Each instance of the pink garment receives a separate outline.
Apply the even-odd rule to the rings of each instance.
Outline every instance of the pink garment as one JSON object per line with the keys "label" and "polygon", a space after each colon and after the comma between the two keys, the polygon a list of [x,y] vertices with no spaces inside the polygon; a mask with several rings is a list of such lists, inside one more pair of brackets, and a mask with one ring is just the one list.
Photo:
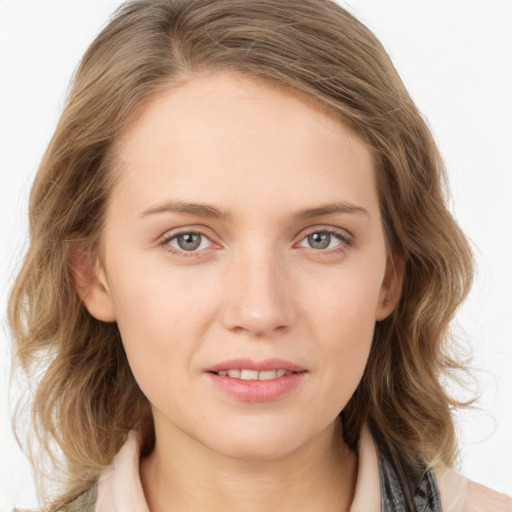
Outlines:
{"label": "pink garment", "polygon": [[102,473],[99,479],[98,494],[95,509],[96,512],[150,512],[146,502],[141,482],[139,470],[139,454],[138,437],[136,431],[131,431],[128,435],[126,442],[115,457],[112,466]]}
{"label": "pink garment", "polygon": [[[133,431],[128,434],[127,440],[115,458],[111,467],[104,471],[99,480],[98,497],[95,508],[96,512],[150,512],[146,502],[139,474],[139,451],[137,434]],[[440,491],[443,512],[512,512],[512,499],[471,481],[452,469],[442,468],[434,471]],[[361,437],[358,455],[358,471],[356,489],[350,512],[380,512],[381,508],[379,473],[377,455],[373,440],[368,430],[364,430]]]}

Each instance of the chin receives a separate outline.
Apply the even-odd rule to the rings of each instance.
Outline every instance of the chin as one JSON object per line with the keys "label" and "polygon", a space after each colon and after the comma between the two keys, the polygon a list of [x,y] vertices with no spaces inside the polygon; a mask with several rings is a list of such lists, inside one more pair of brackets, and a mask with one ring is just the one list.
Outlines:
{"label": "chin", "polygon": [[253,425],[253,428],[238,429],[227,432],[219,432],[214,436],[210,435],[215,433],[211,431],[207,439],[203,439],[203,444],[220,455],[234,459],[261,461],[269,461],[282,458],[293,453],[309,441],[308,435],[303,431],[298,431],[293,428],[280,427],[267,425],[266,428],[260,425]]}
{"label": "chin", "polygon": [[268,461],[280,459],[294,452],[300,445],[300,443],[283,443],[281,439],[277,440],[261,439],[254,439],[250,441],[244,440],[230,440],[225,443],[219,443],[218,447],[213,447],[217,453],[226,457],[237,460]]}

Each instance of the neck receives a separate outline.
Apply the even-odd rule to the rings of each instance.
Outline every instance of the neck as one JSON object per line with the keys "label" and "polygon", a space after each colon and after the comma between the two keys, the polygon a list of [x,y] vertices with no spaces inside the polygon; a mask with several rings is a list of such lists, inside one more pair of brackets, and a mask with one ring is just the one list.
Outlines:
{"label": "neck", "polygon": [[357,469],[357,457],[342,441],[341,428],[332,425],[296,450],[281,457],[268,460],[234,459],[215,452],[183,434],[173,433],[172,441],[162,432],[156,431],[157,441],[153,452],[141,462],[141,477],[148,505],[152,512],[173,510],[188,511],[258,512],[262,510],[306,512],[316,511],[335,512],[348,511],[354,495]]}

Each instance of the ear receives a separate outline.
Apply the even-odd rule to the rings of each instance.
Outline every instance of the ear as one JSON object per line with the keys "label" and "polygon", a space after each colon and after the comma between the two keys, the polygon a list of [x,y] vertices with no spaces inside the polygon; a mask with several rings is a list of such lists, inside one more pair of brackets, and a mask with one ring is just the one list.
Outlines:
{"label": "ear", "polygon": [[402,258],[389,256],[386,265],[386,269],[383,281],[381,287],[376,312],[376,321],[380,321],[389,316],[396,306],[400,298],[405,269],[405,263]]}
{"label": "ear", "polygon": [[90,251],[78,247],[71,250],[70,257],[70,261],[74,283],[78,294],[81,298],[90,314],[95,318],[104,322],[114,322],[116,319],[110,290],[105,273],[97,257],[91,257]]}

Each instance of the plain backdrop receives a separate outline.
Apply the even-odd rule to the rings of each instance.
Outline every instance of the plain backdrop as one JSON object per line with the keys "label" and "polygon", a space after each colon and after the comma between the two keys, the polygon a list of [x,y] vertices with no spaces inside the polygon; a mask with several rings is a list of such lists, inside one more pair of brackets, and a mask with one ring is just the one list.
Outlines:
{"label": "plain backdrop", "polygon": [[[457,317],[459,335],[472,349],[482,391],[479,411],[458,415],[461,434],[461,469],[470,478],[508,494],[512,494],[512,336],[509,325],[512,314],[512,26],[512,0],[353,0],[343,4],[371,28],[383,42],[420,109],[428,120],[447,164],[452,190],[451,209],[473,243],[479,270],[473,291]],[[26,245],[27,200],[33,176],[62,109],[69,80],[83,52],[120,1],[114,0],[0,0],[0,211],[1,215],[0,282],[1,337],[0,342],[0,510],[9,511],[14,505],[25,507],[36,505],[30,470],[11,433],[8,393],[11,344],[5,318],[8,291]]]}

